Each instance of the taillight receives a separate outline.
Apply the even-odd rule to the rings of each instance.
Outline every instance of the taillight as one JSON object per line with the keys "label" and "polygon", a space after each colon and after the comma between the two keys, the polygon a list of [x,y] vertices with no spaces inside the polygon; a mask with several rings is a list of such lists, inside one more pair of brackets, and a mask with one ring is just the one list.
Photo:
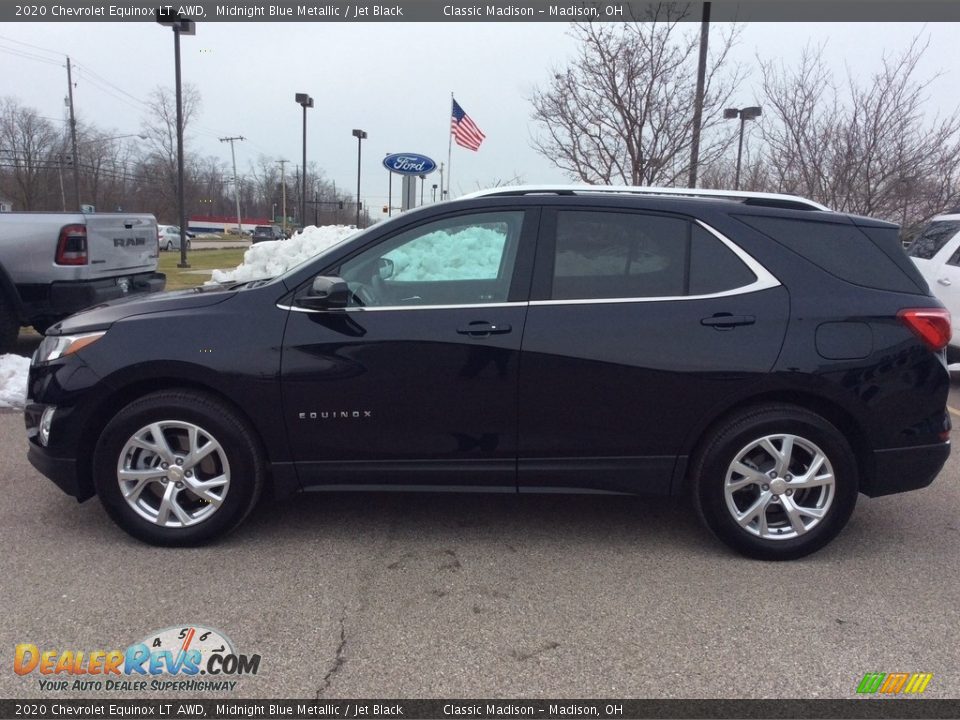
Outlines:
{"label": "taillight", "polygon": [[943,308],[921,308],[917,309],[904,309],[899,311],[897,317],[933,351],[939,351],[946,347],[952,336],[950,312]]}
{"label": "taillight", "polygon": [[88,264],[87,245],[87,233],[85,225],[81,224],[65,225],[60,232],[55,261],[58,265],[84,265]]}

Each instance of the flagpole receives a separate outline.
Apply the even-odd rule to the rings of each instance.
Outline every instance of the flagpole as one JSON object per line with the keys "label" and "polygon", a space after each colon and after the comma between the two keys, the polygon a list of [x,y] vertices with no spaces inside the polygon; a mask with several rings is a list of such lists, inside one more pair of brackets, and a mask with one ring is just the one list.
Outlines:
{"label": "flagpole", "polygon": [[[452,142],[453,132],[451,126],[448,130],[448,146],[447,177],[447,199],[451,199],[450,194],[451,160],[452,154]],[[450,117],[452,120],[453,114],[454,93],[451,90],[451,96]]]}

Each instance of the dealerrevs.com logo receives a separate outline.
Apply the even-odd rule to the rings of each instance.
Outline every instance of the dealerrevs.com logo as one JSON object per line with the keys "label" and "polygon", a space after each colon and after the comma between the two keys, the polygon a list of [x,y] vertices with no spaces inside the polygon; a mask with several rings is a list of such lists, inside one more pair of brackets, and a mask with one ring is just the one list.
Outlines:
{"label": "dealerrevs.com logo", "polygon": [[923,693],[933,677],[932,673],[912,673],[901,672],[897,673],[866,673],[855,690],[859,694],[887,694],[892,695],[905,694],[910,695]]}
{"label": "dealerrevs.com logo", "polygon": [[21,676],[38,676],[39,690],[44,691],[234,691],[239,683],[234,677],[258,674],[261,658],[259,654],[237,654],[231,641],[219,631],[197,625],[169,627],[156,632],[122,650],[65,650],[42,648],[32,643],[20,643],[15,646],[14,671]]}

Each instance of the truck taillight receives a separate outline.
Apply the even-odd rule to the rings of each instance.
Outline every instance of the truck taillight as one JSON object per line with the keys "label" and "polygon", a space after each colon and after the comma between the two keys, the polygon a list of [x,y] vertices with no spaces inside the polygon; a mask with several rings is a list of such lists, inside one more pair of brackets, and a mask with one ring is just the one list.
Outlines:
{"label": "truck taillight", "polygon": [[87,243],[87,231],[84,224],[71,224],[63,227],[60,232],[57,248],[55,262],[60,265],[84,265],[88,264]]}
{"label": "truck taillight", "polygon": [[901,309],[896,316],[933,351],[939,351],[946,347],[950,340],[952,333],[950,312],[943,308]]}

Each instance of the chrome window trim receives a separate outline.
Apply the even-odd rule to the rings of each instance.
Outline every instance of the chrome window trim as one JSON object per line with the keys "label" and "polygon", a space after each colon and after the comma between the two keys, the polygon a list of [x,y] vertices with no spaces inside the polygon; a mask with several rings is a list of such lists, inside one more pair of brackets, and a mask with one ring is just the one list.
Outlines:
{"label": "chrome window trim", "polygon": [[642,303],[647,302],[688,301],[720,298],[747,294],[781,286],[781,282],[760,263],[731,240],[717,230],[696,218],[694,222],[715,237],[734,253],[753,273],[757,279],[752,283],[728,290],[701,295],[596,298],[549,300],[539,300],[524,302],[468,303],[464,304],[355,307],[342,308],[334,310],[318,310],[278,304],[278,308],[304,313],[327,312],[374,312],[408,310],[474,309],[531,306]]}
{"label": "chrome window trim", "polygon": [[362,307],[358,306],[325,310],[318,310],[293,306],[277,304],[277,308],[299,312],[311,313],[320,312],[374,312],[408,310],[470,309],[513,307],[527,306],[531,303],[525,302],[474,303],[438,305],[411,305]]}
{"label": "chrome window trim", "polygon": [[780,286],[780,281],[754,258],[724,235],[699,219],[694,219],[695,223],[714,236],[736,255],[753,273],[757,279],[752,283],[720,292],[699,295],[596,298],[531,301],[530,306],[601,304],[610,304],[696,300],[720,298],[752,293]]}

